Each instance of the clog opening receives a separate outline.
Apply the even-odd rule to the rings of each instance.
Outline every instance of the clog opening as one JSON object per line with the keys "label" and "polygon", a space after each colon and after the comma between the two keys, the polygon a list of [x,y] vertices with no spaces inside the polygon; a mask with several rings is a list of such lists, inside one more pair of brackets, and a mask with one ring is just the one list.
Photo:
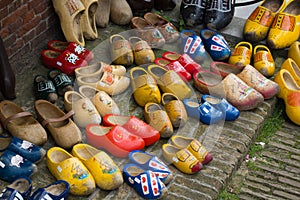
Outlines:
{"label": "clog opening", "polygon": [[61,51],[65,50],[67,47],[69,43],[68,42],[60,41],[56,41],[54,42],[53,42],[49,45],[52,47]]}
{"label": "clog opening", "polygon": [[289,89],[294,90],[300,90],[300,88],[294,80],[289,73],[283,73],[283,80],[286,80],[286,84]]}
{"label": "clog opening", "polygon": [[84,96],[90,99],[92,99],[98,91],[98,90],[91,86],[85,85],[81,86],[79,88],[79,93],[80,93]]}
{"label": "clog opening", "polygon": [[288,13],[292,15],[300,15],[300,1],[298,0],[291,2],[283,11],[283,12]]}
{"label": "clog opening", "polygon": [[217,98],[207,97],[205,100],[211,104],[216,104],[220,103],[221,99]]}
{"label": "clog opening", "polygon": [[62,54],[59,52],[58,52],[51,50],[47,50],[43,52],[46,52],[44,53],[46,57],[51,58],[56,58]]}
{"label": "clog opening", "polygon": [[100,70],[103,66],[102,67],[102,63],[97,63],[87,66],[78,68],[77,72],[81,75],[89,75],[95,73]]}
{"label": "clog opening", "polygon": [[176,154],[179,150],[180,152],[180,149],[172,145],[169,145],[165,146],[165,150],[164,148],[165,152],[167,152],[169,154]]}
{"label": "clog opening", "polygon": [[194,101],[187,101],[186,103],[189,107],[196,108],[200,106],[200,104]]}
{"label": "clog opening", "polygon": [[200,72],[196,74],[197,79],[202,82],[206,84],[206,85],[213,86],[219,84],[221,81],[221,77],[216,75],[216,74],[208,72],[202,71],[204,72]]}
{"label": "clog opening", "polygon": [[143,68],[139,69],[134,69],[132,72],[132,77],[135,78],[139,77],[148,73],[144,70],[143,69]]}
{"label": "clog opening", "polygon": [[151,159],[151,156],[144,153],[135,152],[132,157],[133,157],[135,161],[141,164],[144,164]]}
{"label": "clog opening", "polygon": [[175,137],[173,141],[175,145],[179,147],[180,148],[184,148],[188,146],[192,141],[193,139],[179,137]]}
{"label": "clog opening", "polygon": [[82,77],[82,79],[81,80],[86,83],[91,84],[97,83],[99,81],[103,74],[103,72],[101,73],[98,75],[98,74],[94,76]]}
{"label": "clog opening", "polygon": [[127,169],[127,173],[131,175],[132,176],[136,176],[144,172],[144,170],[135,166],[129,166]]}
{"label": "clog opening", "polygon": [[117,124],[121,126],[125,124],[130,118],[129,116],[120,116],[112,115],[107,118],[107,119],[110,123],[115,124]]}
{"label": "clog opening", "polygon": [[47,192],[55,196],[58,196],[63,193],[66,189],[66,185],[63,183],[59,183],[57,184],[51,185],[48,187],[44,188]]}
{"label": "clog opening", "polygon": [[222,72],[232,73],[234,74],[238,74],[243,70],[244,66],[239,66],[235,65],[233,66],[228,66],[228,63],[226,63],[218,62],[220,63],[216,63],[216,68]]}
{"label": "clog opening", "polygon": [[150,71],[156,76],[160,77],[166,73],[167,71],[167,70],[161,67],[157,66],[152,66],[154,67],[150,67]]}
{"label": "clog opening", "polygon": [[98,153],[101,152],[97,149],[96,149],[89,147],[85,145],[86,146],[84,146],[77,148],[76,149],[77,154],[85,160],[88,160]]}
{"label": "clog opening", "polygon": [[269,9],[273,12],[277,12],[280,7],[281,6],[283,1],[281,0],[274,0],[270,1],[266,1],[260,6],[265,7]]}
{"label": "clog opening", "polygon": [[[7,118],[14,115],[18,113],[20,113],[24,112],[23,110],[16,106],[12,104],[4,104],[1,109],[2,115],[6,118]],[[30,115],[28,116],[20,117],[16,118],[11,121],[13,124],[20,125],[25,125],[36,124],[36,120]],[[7,125],[8,127],[10,124],[10,122],[8,122]]]}
{"label": "clog opening", "polygon": [[170,93],[164,93],[162,99],[163,103],[165,104],[170,102],[174,100],[178,100],[178,98],[177,97]]}
{"label": "clog opening", "polygon": [[31,184],[28,180],[24,178],[20,178],[20,179],[15,180],[13,183],[8,186],[9,187],[14,189],[20,192],[21,193],[23,193],[27,191],[31,186]]}
{"label": "clog opening", "polygon": [[89,129],[89,131],[93,134],[98,136],[102,136],[108,133],[112,128],[113,127],[105,127],[95,126],[91,126]]}
{"label": "clog opening", "polygon": [[147,109],[146,107],[147,112],[153,112],[158,111],[163,109],[159,106],[159,105],[155,103],[150,103],[152,104],[148,104]]}
{"label": "clog opening", "polygon": [[181,55],[176,53],[171,53],[169,54],[165,54],[165,57],[171,60],[178,60]]}
{"label": "clog opening", "polygon": [[294,62],[291,62],[291,64],[297,76],[300,77],[300,69],[299,68],[300,66],[296,66],[298,65]]}
{"label": "clog opening", "polygon": [[53,151],[50,155],[50,158],[53,162],[58,163],[59,163],[67,159],[71,158],[71,156],[62,151],[58,150]]}
{"label": "clog opening", "polygon": [[71,92],[67,92],[66,98],[68,102],[73,103],[71,102],[76,102],[81,99],[83,98],[80,94],[74,91],[69,91]]}

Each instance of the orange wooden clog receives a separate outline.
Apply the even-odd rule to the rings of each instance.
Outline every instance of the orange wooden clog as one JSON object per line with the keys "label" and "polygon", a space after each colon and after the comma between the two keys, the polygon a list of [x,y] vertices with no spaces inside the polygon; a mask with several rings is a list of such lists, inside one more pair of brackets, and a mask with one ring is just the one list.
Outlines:
{"label": "orange wooden clog", "polygon": [[252,52],[252,44],[248,42],[243,41],[241,42],[240,42],[236,45],[234,50],[230,56],[229,59],[228,63],[231,64],[239,66],[244,66],[248,64],[250,64],[251,60]]}
{"label": "orange wooden clog", "polygon": [[270,51],[267,46],[263,45],[257,45],[254,47],[253,58],[253,66],[263,75],[267,77],[269,77],[273,75],[275,71],[275,63],[272,55]]}

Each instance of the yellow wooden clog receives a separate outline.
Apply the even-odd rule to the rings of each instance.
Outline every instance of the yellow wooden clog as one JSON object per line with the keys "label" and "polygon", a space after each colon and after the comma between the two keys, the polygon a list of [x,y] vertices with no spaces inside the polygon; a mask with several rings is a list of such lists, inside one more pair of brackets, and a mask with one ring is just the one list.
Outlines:
{"label": "yellow wooden clog", "polygon": [[133,91],[133,95],[135,100],[138,105],[144,107],[146,103],[150,102],[159,103],[161,102],[161,94],[157,84],[155,80],[144,68],[140,67],[135,67],[130,70],[130,74],[131,84]]}
{"label": "yellow wooden clog", "polygon": [[153,64],[148,66],[148,70],[149,74],[153,76],[155,79],[159,87],[162,91],[167,93],[171,93],[177,96],[180,100],[191,97],[192,93],[191,89],[189,87],[180,77],[175,71],[165,69],[165,68],[155,64]]}
{"label": "yellow wooden clog", "polygon": [[282,8],[282,10],[278,12],[269,31],[267,39],[267,46],[272,49],[281,49],[286,48],[292,45],[293,43],[294,42],[298,40],[300,31],[300,25],[299,27],[300,19],[300,5],[299,0],[290,0],[286,5],[286,6]]}
{"label": "yellow wooden clog", "polygon": [[274,75],[275,69],[275,63],[272,55],[269,49],[264,45],[258,45],[254,47],[253,58],[253,66],[262,74],[267,77]]}
{"label": "yellow wooden clog", "polygon": [[72,155],[80,159],[82,162],[88,169],[93,176],[96,183],[99,188],[106,190],[113,190],[119,187],[123,182],[123,178],[122,173],[119,168],[110,157],[108,154],[103,151],[97,149],[87,144],[78,144],[73,147],[72,151]]}
{"label": "yellow wooden clog", "polygon": [[189,174],[193,174],[201,170],[202,169],[202,165],[200,161],[188,150],[186,148],[182,149],[170,144],[163,144],[162,147],[162,153],[164,158],[167,162],[171,163],[179,170],[184,173]]}
{"label": "yellow wooden clog", "polygon": [[197,140],[193,138],[190,138],[178,135],[175,135],[171,137],[171,143],[177,147],[181,149],[183,149],[185,148],[191,152],[202,164],[206,164],[210,162],[213,158],[212,156],[202,144]]}
{"label": "yellow wooden clog", "polygon": [[290,73],[298,85],[300,86],[300,69],[299,67],[293,59],[289,58],[287,59],[282,63],[281,68],[281,69],[285,69],[290,72]]}
{"label": "yellow wooden clog", "polygon": [[285,69],[281,69],[276,75],[274,79],[275,82],[278,83],[279,87],[280,87],[280,91],[277,95],[278,97],[283,99],[285,103],[285,111],[289,119],[293,122],[298,125],[300,125],[300,114],[299,116],[300,110],[300,88],[295,81],[290,73],[290,72]]}
{"label": "yellow wooden clog", "polygon": [[173,126],[174,127],[179,128],[177,127],[183,126],[186,124],[187,120],[187,113],[183,103],[182,102],[178,97],[171,93],[164,93],[162,96],[162,104],[164,107],[170,119]]}
{"label": "yellow wooden clog", "polygon": [[51,147],[47,152],[46,160],[48,168],[52,175],[58,180],[63,180],[67,181],[70,185],[70,193],[77,195],[88,195],[94,192],[96,185],[93,177],[83,163],[77,158],[72,155],[62,148],[58,147]]}
{"label": "yellow wooden clog", "polygon": [[289,58],[293,59],[298,66],[300,66],[300,43],[299,41],[295,41],[289,48],[288,51],[288,58]]}
{"label": "yellow wooden clog", "polygon": [[134,54],[133,54],[131,46],[128,40],[126,40],[123,36],[118,34],[115,34],[111,36],[109,41],[110,43],[110,48],[111,58],[113,63],[118,65],[122,65],[129,66],[133,64],[134,60]]}
{"label": "yellow wooden clog", "polygon": [[252,49],[252,44],[248,42],[242,41],[243,42],[239,42],[235,47],[234,50],[230,56],[229,59],[228,63],[231,64],[238,66],[244,66],[251,63]]}
{"label": "yellow wooden clog", "polygon": [[139,37],[133,36],[132,36],[128,39],[132,47],[134,56],[134,61],[136,65],[142,65],[144,64],[153,63],[155,59],[155,55],[153,51],[147,42]]}
{"label": "yellow wooden clog", "polygon": [[277,13],[285,6],[286,2],[285,0],[264,0],[250,15],[246,21],[244,25],[243,34],[245,40],[250,42],[252,43],[256,43],[265,39],[271,26],[276,14]]}

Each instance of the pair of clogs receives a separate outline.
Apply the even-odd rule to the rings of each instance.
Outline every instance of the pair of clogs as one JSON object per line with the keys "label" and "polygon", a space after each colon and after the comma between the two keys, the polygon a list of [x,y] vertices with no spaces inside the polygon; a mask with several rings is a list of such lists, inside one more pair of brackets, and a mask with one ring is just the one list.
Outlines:
{"label": "pair of clogs", "polygon": [[35,200],[52,199],[67,199],[69,194],[70,187],[69,183],[63,180],[59,180],[52,183],[44,187],[39,188],[32,193],[34,194],[31,194],[32,190],[32,181],[27,177],[23,177],[15,180],[10,184],[5,187],[2,191],[0,195],[2,199],[10,200],[21,199]]}
{"label": "pair of clogs", "polygon": [[199,102],[195,99],[184,99],[183,102],[185,107],[188,114],[188,116],[198,119],[202,122],[209,125],[217,123],[223,120],[230,121],[236,120],[239,116],[240,115],[240,111],[235,107],[228,102],[225,98],[218,98],[214,96],[204,94],[201,98],[201,102]]}
{"label": "pair of clogs", "polygon": [[243,67],[221,62],[212,62],[210,67],[211,71],[207,71],[203,70],[194,75],[194,86],[200,91],[205,94],[210,94],[217,97],[227,98],[225,99],[232,105],[240,110],[250,110],[256,108],[265,99],[269,99],[275,96],[279,92],[279,88],[278,84],[264,76],[251,65],[247,65]]}
{"label": "pair of clogs", "polygon": [[52,40],[47,43],[47,45],[48,49],[44,50],[43,49],[41,53],[42,59],[43,64],[48,68],[53,69],[57,69],[68,75],[74,75],[74,73],[75,69],[83,66],[87,66],[90,61],[94,58],[94,54],[92,52],[85,48],[81,45],[75,42],[68,42],[56,40]]}
{"label": "pair of clogs", "polygon": [[156,156],[152,154],[139,150],[135,150],[129,153],[129,158],[132,163],[125,164],[123,171],[123,176],[126,183],[135,189],[136,192],[142,197],[146,199],[157,199],[163,197],[167,193],[167,189],[165,185],[169,183],[173,178],[173,174],[166,164]]}
{"label": "pair of clogs", "polygon": [[61,28],[65,37],[68,42],[74,42],[82,46],[85,46],[85,38],[89,40],[93,40],[98,37],[98,33],[96,25],[96,21],[95,16],[98,5],[98,0],[53,0],[52,2],[55,11],[59,18],[60,22]]}
{"label": "pair of clogs", "polygon": [[299,73],[300,75],[300,69],[296,62],[291,58],[287,58],[282,64],[280,70],[276,75],[274,79],[275,82],[279,85],[280,89],[279,93],[276,95],[280,98],[284,100],[285,106],[285,111],[289,119],[293,122],[298,125],[300,125],[299,115],[300,107],[299,103],[298,103],[300,99],[300,78]]}
{"label": "pair of clogs", "polygon": [[235,47],[234,50],[229,58],[228,63],[231,64],[241,66],[245,66],[252,63],[252,54],[253,56],[253,66],[262,74],[267,77],[269,77],[273,75],[275,71],[275,63],[273,58],[271,52],[267,46],[263,45],[256,45],[253,50],[253,48],[251,43],[245,41],[241,41],[243,42],[239,42]]}
{"label": "pair of clogs", "polygon": [[152,48],[159,48],[163,47],[166,43],[173,43],[179,39],[179,33],[176,27],[170,22],[162,16],[158,14],[150,12],[147,12],[144,16],[143,18],[137,16],[132,18],[131,21],[131,26],[133,29],[133,34],[134,34],[139,37],[146,41],[150,46]]}
{"label": "pair of clogs", "polygon": [[85,67],[80,67],[75,70],[76,79],[78,86],[88,85],[98,90],[106,92],[109,95],[117,95],[123,92],[128,88],[130,84],[130,80],[129,78],[125,76],[126,72],[126,68],[122,65],[110,65],[106,63],[102,62],[101,62],[96,63]]}
{"label": "pair of clogs", "polygon": [[34,174],[37,170],[36,163],[40,162],[45,156],[46,152],[43,148],[28,141],[15,137],[9,137],[1,136],[0,139],[1,148],[0,150],[1,154],[0,161],[1,166],[0,171],[0,179],[5,180],[3,181],[11,182],[16,179],[20,177],[29,177]]}
{"label": "pair of clogs", "polygon": [[170,137],[171,144],[162,144],[162,153],[165,160],[169,163],[174,165],[177,169],[186,174],[192,174],[196,173],[202,169],[203,165],[207,164],[213,160],[213,157],[201,143],[201,142],[193,138],[177,135]]}
{"label": "pair of clogs", "polygon": [[76,144],[72,149],[71,154],[65,150],[59,147],[53,147],[48,150],[46,159],[48,168],[52,175],[58,180],[62,180],[67,181],[70,185],[70,193],[77,195],[89,195],[94,191],[96,186],[102,189],[107,190],[113,190],[119,187],[123,182],[122,173],[119,168],[114,162],[109,155],[104,152],[93,147],[87,144]]}
{"label": "pair of clogs", "polygon": [[127,39],[123,36],[119,34],[115,34],[110,37],[109,41],[110,45],[110,52],[112,63],[119,65],[130,66],[134,63],[137,65],[141,65],[151,63],[153,62],[155,58],[155,54],[150,46],[147,41],[146,41],[140,37],[134,36],[132,36]]}
{"label": "pair of clogs", "polygon": [[243,33],[244,39],[252,43],[256,43],[265,39],[269,48],[274,49],[282,49],[290,46],[294,42],[298,39],[300,31],[300,27],[298,24],[300,20],[300,11],[299,13],[300,5],[298,0],[283,1],[279,0],[264,0],[250,15],[245,23]]}

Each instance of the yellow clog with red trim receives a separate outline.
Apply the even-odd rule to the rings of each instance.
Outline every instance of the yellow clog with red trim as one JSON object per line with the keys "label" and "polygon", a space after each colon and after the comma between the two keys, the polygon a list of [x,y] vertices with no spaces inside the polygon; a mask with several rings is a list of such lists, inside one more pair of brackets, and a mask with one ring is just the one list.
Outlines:
{"label": "yellow clog with red trim", "polygon": [[234,50],[230,56],[229,59],[228,63],[231,64],[238,66],[244,66],[250,64],[251,60],[252,52],[252,44],[248,42],[242,41],[243,42],[239,42],[235,47]]}
{"label": "yellow clog with red trim", "polygon": [[253,58],[253,65],[255,69],[256,69],[262,74],[267,77],[274,75],[275,69],[275,63],[272,55],[269,49],[264,45],[257,45],[254,47]]}
{"label": "yellow clog with red trim", "polygon": [[269,31],[267,38],[267,46],[271,49],[282,49],[290,47],[293,43],[294,42],[298,40],[300,32],[300,5],[299,0],[290,0],[282,10],[278,12],[278,13],[275,18]]}
{"label": "yellow clog with red trim", "polygon": [[119,187],[123,182],[123,178],[122,173],[119,168],[114,162],[108,154],[103,151],[97,149],[87,144],[82,144],[82,143],[74,146],[72,150],[72,155],[80,159],[82,162],[88,169],[93,176],[98,187],[104,190],[113,190]]}
{"label": "yellow clog with red trim", "polygon": [[281,69],[276,75],[274,79],[275,82],[278,83],[279,87],[280,87],[280,91],[277,95],[278,97],[283,99],[285,103],[285,111],[289,119],[293,122],[298,125],[300,125],[300,88],[290,73],[290,72],[285,69]]}
{"label": "yellow clog with red trim", "polygon": [[96,185],[93,177],[91,174],[82,162],[77,158],[73,156],[61,147],[51,147],[47,152],[46,160],[48,169],[54,177],[58,180],[63,180],[67,181],[70,185],[70,193],[74,195],[88,195],[95,191]]}

